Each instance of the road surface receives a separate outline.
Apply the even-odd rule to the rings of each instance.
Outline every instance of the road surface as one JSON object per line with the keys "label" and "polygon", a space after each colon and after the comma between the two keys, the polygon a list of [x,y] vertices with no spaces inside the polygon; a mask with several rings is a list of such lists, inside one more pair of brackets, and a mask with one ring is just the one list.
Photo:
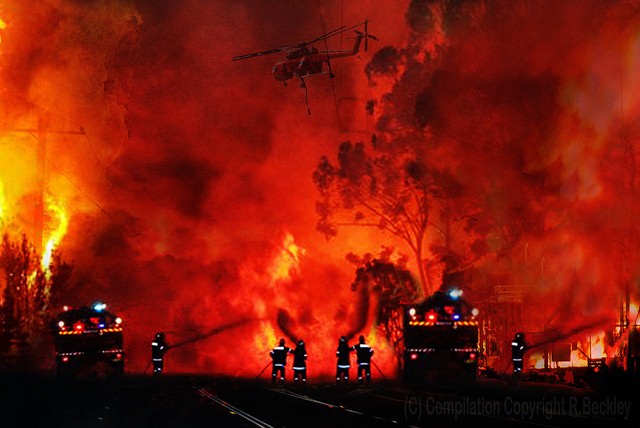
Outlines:
{"label": "road surface", "polygon": [[119,379],[84,379],[73,381],[60,381],[51,376],[13,373],[0,375],[0,427],[264,427],[331,427],[354,426],[381,427],[442,427],[467,425],[501,427],[525,426],[538,427],[565,427],[640,426],[640,401],[637,383],[597,391],[566,386],[524,382],[513,384],[498,380],[481,379],[474,383],[461,385],[449,384],[409,387],[399,382],[374,381],[369,385],[337,385],[329,381],[308,383],[304,388],[290,383],[275,386],[264,380],[229,378],[200,375],[164,375],[160,378],[140,375],[126,375]]}

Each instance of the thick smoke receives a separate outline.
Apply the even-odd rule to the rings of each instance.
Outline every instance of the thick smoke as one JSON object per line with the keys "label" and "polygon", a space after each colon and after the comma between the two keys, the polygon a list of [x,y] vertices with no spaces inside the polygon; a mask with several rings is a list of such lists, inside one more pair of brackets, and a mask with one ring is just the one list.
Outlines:
{"label": "thick smoke", "polygon": [[[637,27],[640,12],[634,2],[424,1],[415,0],[410,3],[406,17],[411,29],[405,46],[381,49],[366,70],[372,83],[393,89],[376,99],[378,140],[393,146],[401,133],[412,132],[414,145],[433,155],[425,161],[435,168],[453,171],[478,209],[475,226],[464,232],[482,237],[486,246],[466,261],[482,269],[485,285],[515,285],[525,287],[530,314],[522,328],[541,329],[550,323],[562,326],[601,321],[614,325],[621,301],[627,293],[638,299],[638,258],[637,193],[635,131],[638,114],[637,84],[638,44]],[[442,244],[435,238],[434,248]]]}
{"label": "thick smoke", "polygon": [[[86,136],[48,135],[47,192],[63,198],[72,215],[69,230],[59,249],[75,266],[73,282],[61,303],[82,304],[102,298],[126,320],[130,370],[142,372],[149,358],[148,341],[160,329],[175,343],[201,338],[169,353],[168,369],[255,375],[267,361],[268,350],[281,337],[305,339],[315,371],[329,373],[337,337],[363,325],[358,298],[349,288],[354,272],[344,255],[375,252],[387,237],[364,230],[351,230],[326,244],[315,230],[315,190],[310,176],[320,155],[335,153],[339,140],[359,138],[373,125],[381,143],[392,141],[393,133],[411,133],[436,144],[439,166],[453,169],[469,195],[483,208],[483,228],[470,232],[485,235],[487,248],[480,263],[491,283],[533,283],[533,295],[547,306],[571,308],[554,316],[557,321],[610,314],[627,283],[635,296],[638,259],[635,218],[638,211],[633,144],[638,113],[637,10],[632,2],[434,1],[291,2],[243,1],[102,1],[5,2],[0,12],[3,22],[1,68],[3,127],[33,128],[44,114],[51,117],[51,130],[86,130]],[[308,41],[336,27],[360,22],[369,17],[370,31],[382,40],[368,53],[334,62],[336,77],[307,79],[311,116],[307,116],[303,92],[295,83],[285,88],[270,75],[277,55],[232,62],[232,56]],[[33,163],[33,136],[3,133],[2,179],[16,222],[30,229],[30,198],[36,179],[17,166]],[[248,362],[228,353],[240,346],[256,351]],[[332,38],[329,48],[350,48],[353,39]],[[363,114],[369,98],[375,100],[373,118]],[[369,324],[362,333],[376,337]]]}
{"label": "thick smoke", "polygon": [[[6,126],[35,128],[40,117],[51,117],[47,145],[47,192],[62,197],[71,213],[70,228],[59,249],[75,266],[72,283],[56,303],[82,305],[101,298],[126,321],[129,370],[142,372],[149,358],[148,344],[156,331],[166,331],[169,342],[183,344],[169,353],[168,370],[254,375],[261,369],[278,337],[303,337],[308,344],[315,373],[331,371],[334,341],[348,328],[355,310],[349,285],[353,268],[343,260],[348,251],[362,251],[370,244],[366,233],[356,240],[327,244],[315,233],[314,194],[311,172],[319,155],[332,148],[343,127],[360,126],[346,119],[366,101],[357,88],[367,88],[363,72],[366,58],[348,58],[335,65],[333,85],[325,76],[307,80],[312,115],[307,117],[303,92],[295,82],[287,88],[272,78],[271,68],[280,55],[232,63],[231,56],[308,41],[339,26],[383,18],[394,5],[372,11],[366,1],[354,8],[341,2],[185,1],[137,1],[115,0],[106,2],[50,1],[26,5],[6,1],[0,14],[7,27],[2,30],[2,111]],[[14,166],[2,178],[10,198],[27,200],[11,207],[25,230],[31,231],[33,176]],[[33,162],[25,146],[34,144],[29,135],[5,136],[10,145],[12,163]],[[329,40],[329,49],[351,48],[353,33]],[[229,355],[229,351],[251,346],[253,357]],[[87,135],[63,137],[52,130],[80,130]],[[395,19],[402,23],[402,10]]]}

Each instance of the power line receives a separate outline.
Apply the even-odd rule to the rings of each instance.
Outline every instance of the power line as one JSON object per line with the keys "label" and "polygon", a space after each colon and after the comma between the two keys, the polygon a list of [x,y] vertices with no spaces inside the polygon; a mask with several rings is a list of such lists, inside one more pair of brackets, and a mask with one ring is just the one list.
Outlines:
{"label": "power line", "polygon": [[[329,70],[329,74],[331,85],[335,110],[338,129],[341,129],[340,116],[339,117],[338,103],[336,91],[335,86],[333,79],[334,76],[331,69],[328,45],[327,39],[325,37],[324,41],[325,47],[327,54],[327,62]],[[321,23],[322,33],[325,34],[325,27],[324,22],[320,0],[317,1],[320,18]]]}
{"label": "power line", "polygon": [[123,223],[119,221],[111,214],[99,203],[93,198],[84,190],[72,180],[61,170],[54,164],[53,166],[59,174],[60,174],[64,177],[79,191],[101,211],[105,215],[116,225],[124,231],[131,237],[136,237],[141,236],[146,237],[146,235],[141,233],[132,233]]}

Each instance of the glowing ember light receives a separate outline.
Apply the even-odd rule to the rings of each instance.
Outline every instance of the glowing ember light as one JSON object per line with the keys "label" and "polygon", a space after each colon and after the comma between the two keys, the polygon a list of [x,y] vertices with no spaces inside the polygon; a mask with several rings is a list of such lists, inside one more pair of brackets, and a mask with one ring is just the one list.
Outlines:
{"label": "glowing ember light", "polygon": [[69,310],[69,306],[65,305],[64,307],[63,305],[63,309],[65,312]]}

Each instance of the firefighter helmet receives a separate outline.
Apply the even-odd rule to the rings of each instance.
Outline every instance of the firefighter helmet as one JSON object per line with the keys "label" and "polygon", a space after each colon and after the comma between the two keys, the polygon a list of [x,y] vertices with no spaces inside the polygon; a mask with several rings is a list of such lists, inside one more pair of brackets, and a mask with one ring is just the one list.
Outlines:
{"label": "firefighter helmet", "polygon": [[285,345],[285,341],[284,338],[281,338],[279,342],[279,346],[283,346]]}
{"label": "firefighter helmet", "polygon": [[363,335],[362,334],[359,338],[359,342],[361,343],[365,343],[365,339]]}

